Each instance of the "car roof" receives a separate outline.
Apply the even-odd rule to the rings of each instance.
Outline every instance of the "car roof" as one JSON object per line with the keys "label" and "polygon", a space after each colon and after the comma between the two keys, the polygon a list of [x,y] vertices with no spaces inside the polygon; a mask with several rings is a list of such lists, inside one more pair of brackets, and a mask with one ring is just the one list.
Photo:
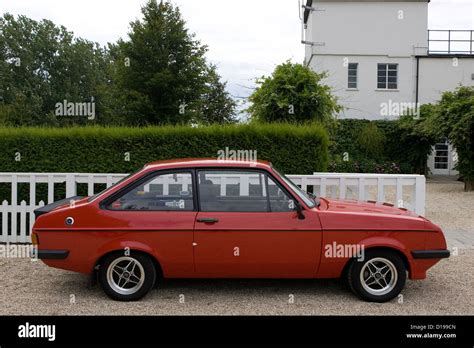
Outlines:
{"label": "car roof", "polygon": [[271,169],[271,163],[267,161],[262,161],[260,160],[256,161],[222,160],[217,159],[213,158],[187,158],[183,159],[164,160],[148,163],[144,168],[151,169],[160,169],[183,168],[206,167],[225,167],[250,168]]}

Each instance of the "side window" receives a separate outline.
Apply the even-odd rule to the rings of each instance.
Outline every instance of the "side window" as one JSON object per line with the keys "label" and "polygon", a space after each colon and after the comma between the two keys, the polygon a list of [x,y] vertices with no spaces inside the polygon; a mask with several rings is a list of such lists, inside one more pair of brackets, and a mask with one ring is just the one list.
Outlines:
{"label": "side window", "polygon": [[275,183],[272,178],[268,177],[268,187],[270,204],[272,212],[290,212],[295,210],[295,203],[293,199]]}
{"label": "side window", "polygon": [[288,195],[277,186],[275,182],[263,173],[255,172],[215,170],[198,172],[199,193],[200,201],[200,210],[204,212],[277,212],[293,211],[294,204],[290,204]]}
{"label": "side window", "polygon": [[233,171],[228,171],[219,170],[215,171],[199,171],[198,175],[200,206],[201,211],[208,212],[264,212],[268,211],[268,206],[265,179],[265,175],[257,172]]}
{"label": "side window", "polygon": [[398,64],[377,64],[377,89],[398,89]]}
{"label": "side window", "polygon": [[194,210],[192,180],[192,174],[187,172],[158,174],[146,182],[128,191],[109,205],[108,208],[114,210],[139,211],[190,211]]}
{"label": "side window", "polygon": [[351,89],[357,89],[358,87],[358,63],[349,63],[348,66],[348,88]]}

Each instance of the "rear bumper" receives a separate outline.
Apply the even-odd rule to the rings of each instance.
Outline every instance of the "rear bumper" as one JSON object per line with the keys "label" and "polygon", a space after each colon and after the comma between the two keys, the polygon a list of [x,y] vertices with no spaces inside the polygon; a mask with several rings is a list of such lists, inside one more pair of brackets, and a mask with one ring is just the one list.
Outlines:
{"label": "rear bumper", "polygon": [[69,254],[69,250],[38,250],[38,257],[39,259],[48,260],[62,260],[67,258]]}
{"label": "rear bumper", "polygon": [[448,250],[419,250],[417,251],[412,251],[411,253],[414,259],[438,259],[449,258],[450,256],[450,251]]}

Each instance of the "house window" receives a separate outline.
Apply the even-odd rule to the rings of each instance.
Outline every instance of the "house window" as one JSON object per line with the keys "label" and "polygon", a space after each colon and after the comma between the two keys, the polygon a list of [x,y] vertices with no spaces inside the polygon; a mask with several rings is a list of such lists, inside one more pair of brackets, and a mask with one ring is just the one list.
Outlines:
{"label": "house window", "polygon": [[358,67],[358,63],[349,63],[348,68],[348,88],[351,89],[357,89]]}
{"label": "house window", "polygon": [[398,89],[398,64],[378,64],[378,70],[377,77],[378,75],[377,86],[378,89]]}

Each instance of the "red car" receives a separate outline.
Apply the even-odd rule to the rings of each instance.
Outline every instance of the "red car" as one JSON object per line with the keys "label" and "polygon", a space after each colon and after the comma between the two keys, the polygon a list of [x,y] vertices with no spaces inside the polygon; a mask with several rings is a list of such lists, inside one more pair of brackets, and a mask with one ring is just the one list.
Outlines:
{"label": "red car", "polygon": [[340,201],[316,197],[303,191],[268,163],[224,162],[216,160],[193,159],[156,162],[148,165],[141,170],[95,196],[83,198],[76,197],[72,205],[69,199],[37,209],[32,239],[38,248],[38,256],[49,266],[97,276],[105,292],[113,299],[127,301],[137,300],[145,296],[159,278],[345,278],[355,294],[367,301],[385,302],[397,296],[403,288],[408,274],[410,279],[424,279],[429,268],[450,255],[443,233],[439,227],[424,218],[404,209],[399,209],[388,204],[376,204],[372,202]]}

